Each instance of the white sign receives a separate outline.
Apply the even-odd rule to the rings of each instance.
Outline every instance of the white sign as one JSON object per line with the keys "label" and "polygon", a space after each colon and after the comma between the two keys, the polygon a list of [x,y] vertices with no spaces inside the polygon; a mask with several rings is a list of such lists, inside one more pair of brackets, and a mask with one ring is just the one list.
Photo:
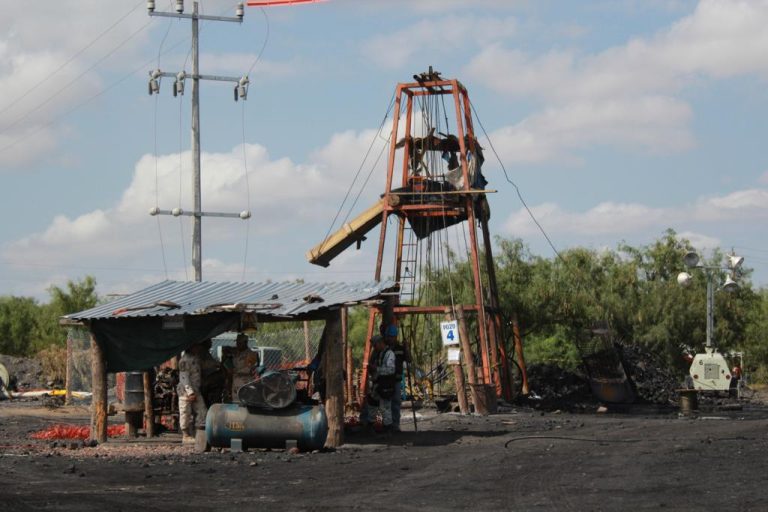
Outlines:
{"label": "white sign", "polygon": [[441,322],[441,332],[443,344],[445,346],[458,345],[460,342],[457,321],[453,321],[445,322]]}
{"label": "white sign", "polygon": [[447,353],[447,360],[448,364],[456,364],[460,363],[460,356],[461,352],[459,348],[448,348]]}

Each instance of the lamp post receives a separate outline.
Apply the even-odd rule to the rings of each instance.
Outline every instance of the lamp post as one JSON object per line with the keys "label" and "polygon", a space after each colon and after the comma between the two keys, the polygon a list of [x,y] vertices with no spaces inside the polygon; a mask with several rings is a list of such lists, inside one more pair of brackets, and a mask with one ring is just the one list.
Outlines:
{"label": "lamp post", "polygon": [[[720,289],[730,292],[735,291],[740,287],[733,278],[736,271],[743,265],[744,258],[733,254],[728,256],[728,266],[701,264],[699,255],[691,250],[683,258],[685,265],[690,269],[698,269],[703,272],[707,280],[706,327],[706,334],[705,353],[696,355],[691,365],[690,374],[696,389],[717,390],[729,390],[731,376],[726,362],[722,355],[718,353],[714,345],[713,337],[714,325],[714,303],[715,279],[724,270],[730,272]],[[682,286],[689,286],[693,278],[689,272],[678,273],[677,282]]]}

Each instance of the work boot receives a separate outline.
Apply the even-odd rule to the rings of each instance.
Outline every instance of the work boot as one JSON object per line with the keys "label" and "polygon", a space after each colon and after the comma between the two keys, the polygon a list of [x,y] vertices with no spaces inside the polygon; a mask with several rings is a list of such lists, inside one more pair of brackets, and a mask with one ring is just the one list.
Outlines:
{"label": "work boot", "polygon": [[184,432],[182,436],[182,444],[190,444],[194,445],[195,443],[195,437],[188,434],[189,433]]}

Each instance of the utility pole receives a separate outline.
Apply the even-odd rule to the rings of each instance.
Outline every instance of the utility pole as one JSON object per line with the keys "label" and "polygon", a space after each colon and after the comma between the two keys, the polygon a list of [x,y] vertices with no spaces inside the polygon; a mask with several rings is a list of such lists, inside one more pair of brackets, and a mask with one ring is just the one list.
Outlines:
{"label": "utility pole", "polygon": [[243,3],[238,3],[235,17],[200,15],[198,1],[193,1],[193,14],[184,14],[184,0],[175,0],[175,12],[155,12],[155,0],[147,0],[147,7],[149,16],[190,19],[192,27],[192,74],[188,76],[184,70],[177,72],[164,72],[158,69],[149,72],[149,95],[159,93],[161,77],[174,77],[173,96],[183,95],[185,78],[192,79],[191,95],[191,136],[193,191],[193,212],[186,212],[179,208],[168,210],[162,210],[157,206],[150,209],[150,215],[193,216],[192,251],[192,261],[196,281],[202,281],[202,216],[238,218],[245,220],[251,217],[250,211],[245,210],[239,213],[202,212],[201,173],[199,81],[204,80],[235,82],[234,100],[246,100],[249,83],[248,76],[236,77],[201,75],[199,69],[199,20],[242,23],[244,12]]}

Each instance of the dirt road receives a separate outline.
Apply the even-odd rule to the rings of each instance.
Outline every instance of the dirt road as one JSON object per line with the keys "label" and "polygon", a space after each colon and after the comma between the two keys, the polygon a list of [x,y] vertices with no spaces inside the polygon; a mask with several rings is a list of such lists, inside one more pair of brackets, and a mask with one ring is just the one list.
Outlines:
{"label": "dirt road", "polygon": [[543,413],[522,407],[486,418],[435,415],[420,422],[419,432],[404,432],[389,439],[366,435],[348,435],[348,445],[332,453],[289,454],[283,451],[256,451],[240,454],[222,453],[194,454],[169,434],[155,441],[113,441],[97,447],[72,450],[29,439],[28,433],[56,421],[85,421],[85,408],[66,414],[0,404],[0,503],[9,511],[44,510],[70,511],[267,510],[579,510],[768,510],[768,407],[752,403],[740,410],[703,412],[695,419],[641,408],[619,414],[585,414]]}

